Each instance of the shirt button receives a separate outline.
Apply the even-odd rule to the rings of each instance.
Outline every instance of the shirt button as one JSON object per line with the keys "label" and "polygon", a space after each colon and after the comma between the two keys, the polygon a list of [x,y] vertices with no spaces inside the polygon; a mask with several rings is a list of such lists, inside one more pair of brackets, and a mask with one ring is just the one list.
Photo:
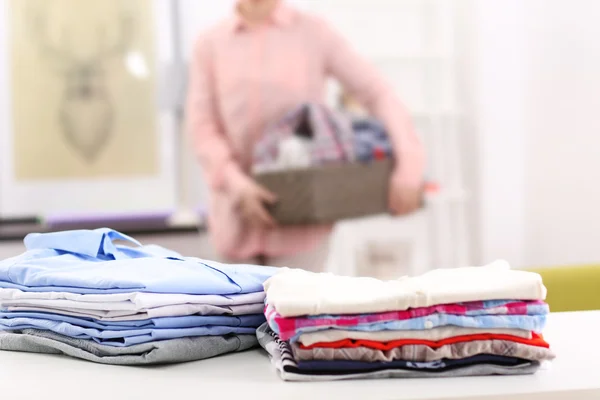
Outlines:
{"label": "shirt button", "polygon": [[433,327],[433,322],[429,320],[427,320],[424,325],[426,329],[432,329]]}

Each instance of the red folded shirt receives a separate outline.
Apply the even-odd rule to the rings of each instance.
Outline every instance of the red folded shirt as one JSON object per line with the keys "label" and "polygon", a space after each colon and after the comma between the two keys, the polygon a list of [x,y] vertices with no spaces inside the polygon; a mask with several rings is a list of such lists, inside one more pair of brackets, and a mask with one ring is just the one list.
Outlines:
{"label": "red folded shirt", "polygon": [[408,339],[396,340],[388,342],[380,342],[369,340],[360,340],[346,339],[333,342],[322,342],[307,346],[300,344],[300,349],[327,348],[351,348],[364,347],[381,350],[389,350],[407,345],[425,345],[434,348],[438,348],[447,345],[464,342],[488,340],[502,340],[516,342],[533,346],[549,348],[549,344],[544,340],[542,335],[532,332],[532,338],[528,339],[510,335],[496,334],[487,334],[489,333],[457,336],[437,341],[432,341],[417,339]]}

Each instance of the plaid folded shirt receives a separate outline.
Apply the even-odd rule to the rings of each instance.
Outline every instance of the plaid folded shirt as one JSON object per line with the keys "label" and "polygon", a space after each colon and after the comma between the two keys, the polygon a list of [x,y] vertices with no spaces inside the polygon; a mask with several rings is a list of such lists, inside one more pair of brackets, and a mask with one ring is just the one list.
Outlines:
{"label": "plaid folded shirt", "polygon": [[542,301],[511,301],[505,300],[473,302],[441,305],[382,313],[351,315],[323,315],[288,318],[282,317],[267,301],[265,312],[269,326],[284,340],[297,339],[300,334],[333,328],[364,331],[429,329],[439,326],[452,325],[476,328],[514,328],[540,332],[545,322],[545,317],[549,310],[548,305]]}
{"label": "plaid folded shirt", "polygon": [[282,140],[298,133],[298,129],[304,124],[312,134],[310,147],[312,160],[312,165],[320,165],[332,162],[355,160],[355,147],[351,119],[343,113],[330,109],[323,105],[309,103],[298,106],[281,119],[267,128],[263,137],[256,145],[254,151],[254,166],[259,167],[274,164],[278,158],[279,144]]}

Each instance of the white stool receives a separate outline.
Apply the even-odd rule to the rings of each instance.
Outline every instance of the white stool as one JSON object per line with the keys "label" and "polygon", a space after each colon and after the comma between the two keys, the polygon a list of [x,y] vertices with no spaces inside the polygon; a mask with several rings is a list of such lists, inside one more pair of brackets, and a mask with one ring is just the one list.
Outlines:
{"label": "white stool", "polygon": [[382,279],[394,279],[404,275],[416,275],[424,272],[431,268],[429,227],[426,209],[409,216],[401,217],[393,217],[385,215],[338,222],[334,228],[330,238],[330,248],[325,271],[340,275],[351,276],[371,276]]}

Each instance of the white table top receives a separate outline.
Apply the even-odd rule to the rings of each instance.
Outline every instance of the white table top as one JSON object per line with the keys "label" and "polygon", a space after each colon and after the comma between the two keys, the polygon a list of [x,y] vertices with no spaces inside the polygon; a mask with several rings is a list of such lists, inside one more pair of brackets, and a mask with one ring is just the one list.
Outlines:
{"label": "white table top", "polygon": [[557,355],[557,360],[533,376],[413,379],[370,380],[312,383],[292,383],[280,381],[264,352],[257,350],[191,363],[157,367],[124,367],[100,365],[59,356],[5,352],[0,352],[0,397],[4,399],[90,400],[133,399],[184,399],[201,398],[213,400],[231,399],[346,399],[403,399],[436,400],[458,399],[473,400],[558,400],[600,399],[600,346],[594,342],[600,329],[600,311],[591,312],[551,314],[545,335]]}

